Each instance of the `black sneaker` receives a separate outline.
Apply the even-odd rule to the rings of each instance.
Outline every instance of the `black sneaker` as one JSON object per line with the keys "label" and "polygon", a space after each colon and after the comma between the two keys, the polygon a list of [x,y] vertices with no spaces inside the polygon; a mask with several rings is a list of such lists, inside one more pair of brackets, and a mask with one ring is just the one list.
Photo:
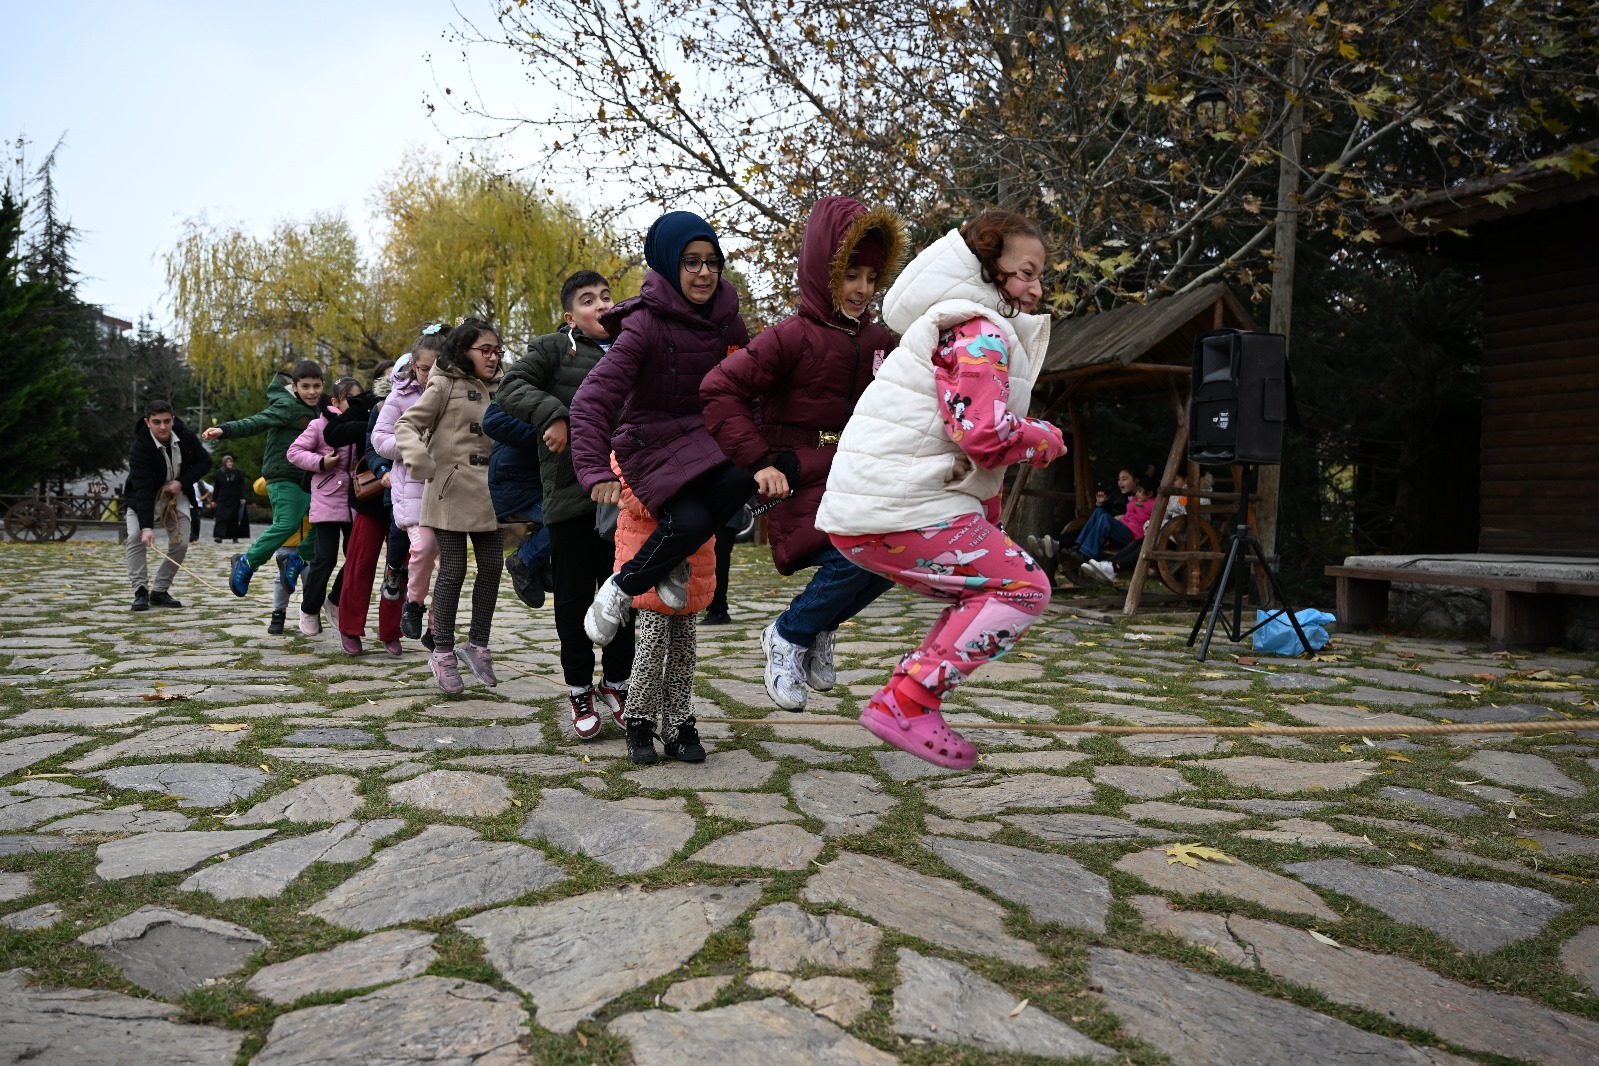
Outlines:
{"label": "black sneaker", "polygon": [[435,650],[435,640],[433,632],[430,628],[421,634],[420,641],[423,647],[431,653]]}
{"label": "black sneaker", "polygon": [[185,606],[167,591],[159,590],[149,594],[149,603],[151,607],[174,608],[181,608]]}
{"label": "black sneaker", "polygon": [[655,731],[653,722],[649,720],[628,718],[625,725],[626,739],[629,757],[632,763],[640,765],[649,765],[657,762],[658,756],[654,746]]}
{"label": "black sneaker", "polygon": [[665,755],[671,759],[687,762],[704,762],[707,754],[699,739],[696,722],[693,717],[688,717],[677,726],[673,739],[663,744]]}
{"label": "black sneaker", "polygon": [[267,631],[270,635],[281,635],[284,631],[285,618],[286,614],[284,611],[274,611],[271,615]]}
{"label": "black sneaker", "polygon": [[1089,557],[1074,546],[1061,548],[1060,557],[1063,568],[1071,570],[1079,569],[1084,564],[1091,561]]}
{"label": "black sneaker", "polygon": [[402,634],[409,639],[415,640],[420,638],[422,634],[422,621],[425,609],[422,604],[411,601],[407,601],[403,606],[400,626]]}
{"label": "black sneaker", "polygon": [[389,601],[397,601],[401,599],[404,593],[408,575],[405,567],[386,567],[381,593],[381,599]]}
{"label": "black sneaker", "polygon": [[150,598],[146,587],[141,587],[136,590],[131,608],[132,611],[139,612],[147,611],[150,607]]}
{"label": "black sneaker", "polygon": [[505,561],[506,570],[510,574],[514,590],[519,599],[532,609],[539,609],[545,604],[546,592],[538,575],[532,570],[516,555],[509,555]]}
{"label": "black sneaker", "polygon": [[701,624],[711,626],[730,625],[732,621],[729,613],[725,611],[707,610],[704,616]]}

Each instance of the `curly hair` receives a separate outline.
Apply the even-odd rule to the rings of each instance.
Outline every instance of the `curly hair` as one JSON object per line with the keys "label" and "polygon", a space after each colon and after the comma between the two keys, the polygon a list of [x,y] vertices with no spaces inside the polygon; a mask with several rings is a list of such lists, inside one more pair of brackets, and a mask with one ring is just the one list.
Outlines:
{"label": "curly hair", "polygon": [[446,335],[443,347],[437,358],[437,365],[450,365],[470,378],[474,372],[468,350],[474,345],[481,334],[490,333],[498,337],[498,331],[485,320],[468,317]]}
{"label": "curly hair", "polygon": [[1018,311],[1004,294],[1003,287],[1012,275],[1002,272],[997,264],[1004,253],[1006,241],[1015,237],[1030,237],[1048,246],[1041,228],[1032,220],[1018,213],[1001,209],[990,209],[982,212],[970,220],[960,231],[967,246],[979,261],[982,279],[999,289],[1008,314],[1014,315]]}

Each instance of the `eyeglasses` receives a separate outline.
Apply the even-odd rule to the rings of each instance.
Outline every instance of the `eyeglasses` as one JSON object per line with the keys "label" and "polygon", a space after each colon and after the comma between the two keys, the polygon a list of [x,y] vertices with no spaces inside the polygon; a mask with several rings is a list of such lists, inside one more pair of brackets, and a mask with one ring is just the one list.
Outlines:
{"label": "eyeglasses", "polygon": [[721,259],[705,259],[696,255],[684,256],[680,261],[681,266],[691,274],[700,274],[704,268],[708,268],[712,274],[720,274],[724,271],[725,261]]}
{"label": "eyeglasses", "polygon": [[505,350],[503,347],[497,346],[492,347],[488,346],[473,346],[469,350],[478,352],[497,357],[503,357]]}

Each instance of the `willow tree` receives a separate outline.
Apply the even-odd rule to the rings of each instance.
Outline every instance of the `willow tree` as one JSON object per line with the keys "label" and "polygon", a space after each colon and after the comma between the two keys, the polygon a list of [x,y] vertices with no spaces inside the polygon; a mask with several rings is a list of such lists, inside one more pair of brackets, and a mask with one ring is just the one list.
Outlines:
{"label": "willow tree", "polygon": [[[496,7],[497,28],[459,27],[466,44],[514,49],[552,104],[509,116],[458,90],[449,99],[469,112],[533,130],[544,142],[539,158],[560,176],[607,188],[624,205],[696,205],[747,242],[741,254],[752,273],[778,285],[790,277],[805,211],[822,194],[844,192],[896,208],[928,236],[986,204],[1002,203],[1043,219],[1060,256],[1052,300],[1056,312],[1079,313],[1225,278],[1265,296],[1279,223],[1353,245],[1376,239],[1364,223],[1368,206],[1554,153],[1574,130],[1594,127],[1598,25],[1593,4],[1576,0],[1350,0],[1335,4],[1226,0],[923,0],[521,0]],[[1555,163],[1579,170],[1594,161],[1569,151]]]}
{"label": "willow tree", "polygon": [[241,227],[214,225],[202,219],[186,221],[176,246],[165,256],[168,291],[179,339],[191,366],[203,377],[226,390],[254,390],[272,370],[284,368],[301,359],[313,359],[335,372],[349,372],[388,356],[399,337],[378,312],[368,271],[352,227],[340,214],[319,214],[304,222],[282,221],[264,238],[254,236]]}
{"label": "willow tree", "polygon": [[562,202],[549,198],[529,182],[464,163],[441,168],[427,159],[414,159],[401,166],[379,189],[374,198],[384,236],[374,275],[375,290],[391,322],[411,331],[437,318],[471,315],[493,322],[514,349],[533,336],[552,330],[560,320],[559,290],[563,280],[577,269],[591,267],[627,286],[628,263],[617,254],[607,233],[591,225]]}
{"label": "willow tree", "polygon": [[428,157],[406,160],[370,197],[375,250],[366,254],[351,224],[341,215],[318,215],[305,222],[283,221],[265,238],[198,220],[188,222],[166,261],[170,299],[188,361],[203,377],[225,389],[254,391],[269,373],[302,358],[315,359],[339,373],[364,371],[407,350],[422,325],[474,315],[494,322],[511,348],[559,324],[559,284],[574,270],[592,267],[616,279],[619,292],[628,287],[628,263],[612,249],[607,233],[528,182],[464,163],[446,166]]}

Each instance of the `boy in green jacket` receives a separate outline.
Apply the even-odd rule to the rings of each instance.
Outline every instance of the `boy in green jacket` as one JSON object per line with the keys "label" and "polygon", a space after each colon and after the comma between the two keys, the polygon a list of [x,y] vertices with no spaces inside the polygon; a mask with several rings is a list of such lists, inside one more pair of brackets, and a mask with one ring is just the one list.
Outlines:
{"label": "boy in green jacket", "polygon": [[[252,575],[301,525],[309,510],[310,494],[304,484],[305,473],[287,460],[287,449],[322,408],[323,370],[315,361],[300,360],[288,376],[278,372],[266,388],[269,405],[260,413],[206,429],[202,435],[206,441],[266,434],[262,466],[272,513],[272,523],[253,541],[245,554],[235,556],[228,585],[237,597],[246,596]],[[291,591],[300,572],[312,559],[312,543],[303,540],[299,552],[289,557],[281,572],[285,583]]]}

